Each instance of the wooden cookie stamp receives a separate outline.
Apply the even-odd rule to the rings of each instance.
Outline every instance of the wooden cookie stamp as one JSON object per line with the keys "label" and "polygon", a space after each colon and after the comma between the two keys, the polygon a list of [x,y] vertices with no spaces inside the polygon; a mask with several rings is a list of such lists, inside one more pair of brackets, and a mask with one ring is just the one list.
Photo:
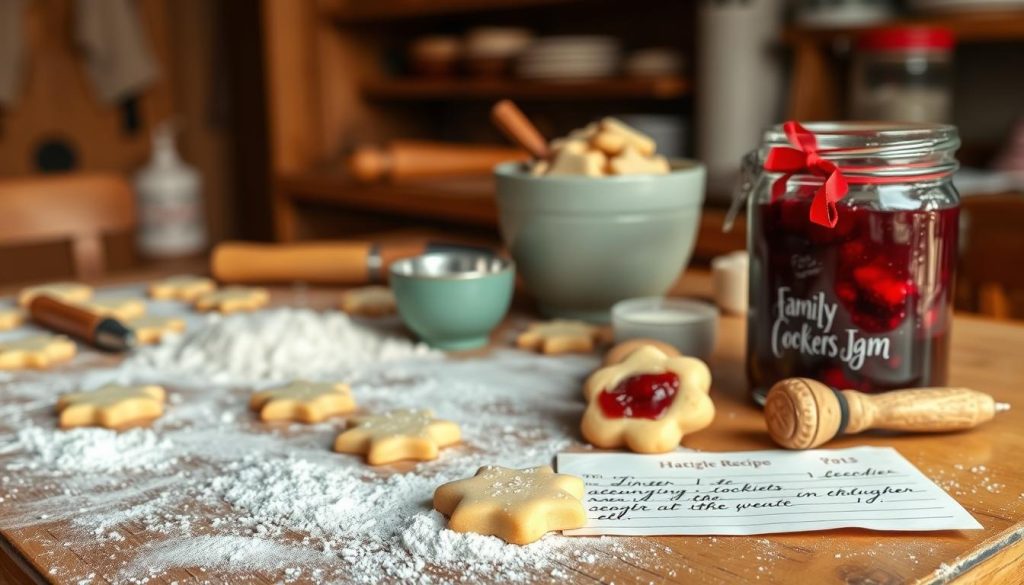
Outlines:
{"label": "wooden cookie stamp", "polygon": [[822,445],[841,434],[855,434],[870,429],[880,429],[915,432],[941,432],[969,429],[992,419],[996,413],[1009,409],[1009,405],[995,402],[990,395],[965,388],[926,388],[899,390],[876,395],[868,395],[852,390],[835,390],[824,384],[807,378],[791,378],[776,383],[767,394],[764,410],[768,432],[776,443],[788,449],[810,449]]}

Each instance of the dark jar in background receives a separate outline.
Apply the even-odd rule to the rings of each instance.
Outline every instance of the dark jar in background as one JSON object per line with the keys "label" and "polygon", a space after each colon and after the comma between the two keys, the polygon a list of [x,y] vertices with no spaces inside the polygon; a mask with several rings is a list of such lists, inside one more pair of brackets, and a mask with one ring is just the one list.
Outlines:
{"label": "dark jar in background", "polygon": [[959,197],[950,179],[957,166],[954,154],[960,143],[955,127],[947,125],[866,123],[818,123],[805,126],[817,141],[816,156],[836,165],[849,184],[847,194],[837,202],[835,227],[814,223],[809,219],[812,202],[824,176],[803,170],[787,176],[763,169],[770,149],[791,146],[781,126],[768,131],[761,148],[747,156],[744,189],[748,200],[748,245],[750,256],[750,309],[748,315],[747,370],[757,400],[776,382],[787,377],[810,377],[837,388],[876,392],[902,388],[942,385],[946,383],[958,231]]}

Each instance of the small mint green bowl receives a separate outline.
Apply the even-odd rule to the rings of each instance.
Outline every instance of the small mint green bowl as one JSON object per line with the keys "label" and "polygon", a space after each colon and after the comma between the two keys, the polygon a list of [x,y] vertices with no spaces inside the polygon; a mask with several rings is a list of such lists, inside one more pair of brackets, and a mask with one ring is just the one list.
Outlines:
{"label": "small mint green bowl", "polygon": [[455,351],[479,348],[488,345],[490,334],[508,312],[513,293],[515,269],[512,260],[480,252],[454,251],[431,253],[397,261],[390,266],[390,285],[396,298],[398,310],[405,324],[425,342],[435,348]]}

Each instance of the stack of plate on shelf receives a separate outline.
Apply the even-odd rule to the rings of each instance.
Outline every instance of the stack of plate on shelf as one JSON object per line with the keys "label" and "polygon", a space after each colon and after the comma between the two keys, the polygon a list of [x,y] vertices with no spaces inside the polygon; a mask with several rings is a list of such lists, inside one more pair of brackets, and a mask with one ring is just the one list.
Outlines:
{"label": "stack of plate on shelf", "polygon": [[503,27],[488,26],[474,28],[467,32],[464,44],[464,57],[467,70],[472,74],[485,77],[501,76],[509,72],[517,60],[527,49],[533,41],[533,33],[527,29],[515,27]]}
{"label": "stack of plate on shelf", "polygon": [[520,58],[518,66],[518,75],[523,78],[553,81],[567,81],[610,77],[616,75],[619,71],[621,59],[621,47],[619,41],[612,36],[558,36],[544,37],[535,41]]}

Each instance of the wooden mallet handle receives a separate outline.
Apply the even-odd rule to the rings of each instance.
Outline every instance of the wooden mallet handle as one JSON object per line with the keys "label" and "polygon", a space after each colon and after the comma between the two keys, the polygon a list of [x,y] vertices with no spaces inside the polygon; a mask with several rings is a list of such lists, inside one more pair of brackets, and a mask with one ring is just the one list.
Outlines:
{"label": "wooden mallet handle", "polygon": [[836,391],[822,383],[807,378],[793,378],[779,381],[768,393],[765,405],[765,417],[769,433],[780,446],[792,449],[808,449],[820,446],[840,434],[854,434],[870,429],[881,429],[914,432],[938,432],[968,429],[992,419],[996,413],[1008,407],[995,402],[990,395],[965,388],[925,388],[900,390],[874,395],[868,395],[852,390]]}
{"label": "wooden mallet handle", "polygon": [[506,99],[498,102],[492,107],[491,115],[492,121],[508,138],[531,154],[535,159],[542,160],[549,158],[550,152],[547,141],[536,127],[512,101]]}

